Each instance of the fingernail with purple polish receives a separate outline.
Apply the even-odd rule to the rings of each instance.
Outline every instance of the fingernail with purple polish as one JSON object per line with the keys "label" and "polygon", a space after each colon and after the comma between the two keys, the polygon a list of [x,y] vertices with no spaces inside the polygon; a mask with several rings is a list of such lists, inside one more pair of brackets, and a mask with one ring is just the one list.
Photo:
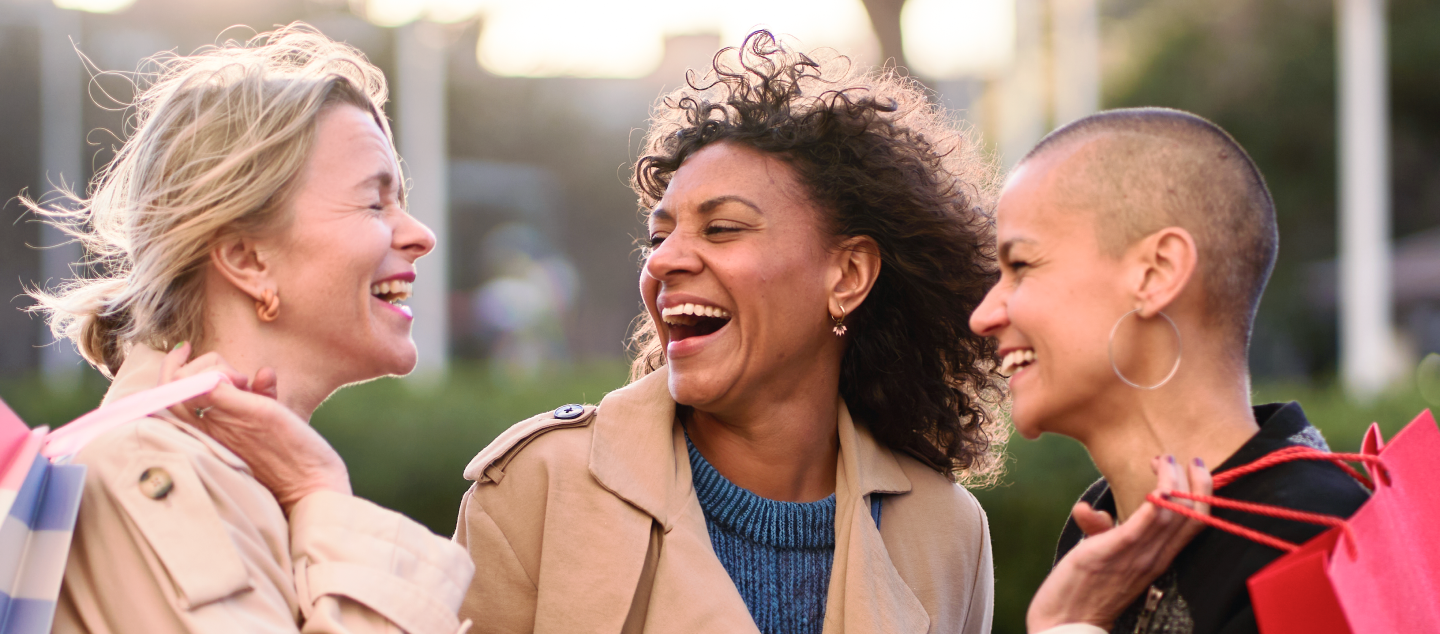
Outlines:
{"label": "fingernail with purple polish", "polygon": [[1166,455],[1166,459],[1169,463],[1173,465],[1176,464],[1175,456],[1171,455]]}
{"label": "fingernail with purple polish", "polygon": [[1193,461],[1196,467],[1204,468],[1205,464],[1203,460],[1199,457],[1195,457]]}

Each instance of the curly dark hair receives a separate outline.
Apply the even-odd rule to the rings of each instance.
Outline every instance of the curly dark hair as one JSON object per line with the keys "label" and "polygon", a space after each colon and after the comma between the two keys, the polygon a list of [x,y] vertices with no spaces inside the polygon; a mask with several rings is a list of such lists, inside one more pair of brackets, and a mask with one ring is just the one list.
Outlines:
{"label": "curly dark hair", "polygon": [[[723,142],[743,145],[778,157],[794,169],[819,207],[829,212],[828,227],[837,244],[846,237],[868,236],[877,243],[882,267],[868,299],[847,319],[849,343],[842,362],[840,390],[850,410],[884,446],[909,453],[939,472],[974,483],[996,472],[1006,431],[999,410],[1004,400],[1004,382],[995,369],[995,342],[970,331],[968,319],[995,280],[992,219],[988,211],[994,197],[996,169],[916,83],[889,72],[863,72],[841,55],[800,54],[764,30],[749,34],[740,48],[722,48],[703,77],[687,72],[686,85],[658,101],[631,183],[646,213],[657,204],[682,162],[705,146]],[[664,351],[648,313],[641,313],[631,336],[633,380],[665,364]]]}

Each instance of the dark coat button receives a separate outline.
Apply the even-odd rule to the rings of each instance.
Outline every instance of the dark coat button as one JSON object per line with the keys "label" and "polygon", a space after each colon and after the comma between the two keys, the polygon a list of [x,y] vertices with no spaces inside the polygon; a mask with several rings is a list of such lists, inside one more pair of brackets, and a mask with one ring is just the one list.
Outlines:
{"label": "dark coat button", "polygon": [[554,412],[554,418],[562,420],[572,420],[581,416],[584,411],[584,406],[577,404],[568,404],[558,408]]}
{"label": "dark coat button", "polygon": [[140,476],[139,485],[141,492],[148,497],[155,500],[164,499],[173,489],[174,484],[172,476],[163,468],[159,467],[145,469]]}

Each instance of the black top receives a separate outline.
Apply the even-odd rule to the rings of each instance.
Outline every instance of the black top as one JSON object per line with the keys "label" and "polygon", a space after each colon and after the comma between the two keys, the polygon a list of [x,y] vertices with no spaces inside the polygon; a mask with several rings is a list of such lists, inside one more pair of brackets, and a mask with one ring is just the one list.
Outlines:
{"label": "black top", "polygon": [[[1140,631],[1161,634],[1258,633],[1245,580],[1285,553],[1227,532],[1207,527],[1176,557],[1169,569],[1118,618],[1111,631],[1116,634]],[[1306,460],[1281,464],[1240,478],[1216,492],[1221,497],[1349,518],[1368,498],[1369,493],[1347,473],[1332,463]],[[1248,464],[1276,450],[1299,445],[1329,450],[1321,434],[1309,424],[1298,403],[1258,405],[1252,409],[1261,430],[1213,472],[1218,473]],[[1302,543],[1325,531],[1326,527],[1223,509],[1211,509],[1214,516],[1296,543]],[[1115,514],[1115,498],[1102,477],[1079,498],[1096,509]],[[1057,546],[1057,562],[1085,536],[1071,517],[1067,520]],[[1147,596],[1161,595],[1150,611],[1145,629],[1136,628],[1145,619]]]}

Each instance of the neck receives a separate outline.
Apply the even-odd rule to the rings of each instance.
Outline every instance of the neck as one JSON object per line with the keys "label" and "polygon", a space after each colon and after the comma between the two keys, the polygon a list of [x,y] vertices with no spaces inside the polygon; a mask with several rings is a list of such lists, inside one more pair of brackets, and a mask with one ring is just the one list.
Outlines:
{"label": "neck", "polygon": [[307,421],[322,402],[346,383],[335,372],[334,364],[325,363],[321,355],[307,355],[305,342],[288,340],[273,324],[259,323],[252,311],[247,313],[238,309],[227,310],[216,305],[215,310],[207,310],[207,332],[216,333],[197,343],[192,358],[208,352],[216,352],[235,369],[253,378],[260,369],[269,367],[276,372],[278,401]]}
{"label": "neck", "polygon": [[722,413],[694,410],[684,425],[697,450],[724,476],[733,483],[764,498],[781,501],[808,502],[822,499],[835,492],[839,449],[838,428],[838,358],[831,372],[817,372],[806,381],[788,382],[779,389],[770,389],[771,395],[750,395],[744,407]]}
{"label": "neck", "polygon": [[1128,390],[1108,402],[1103,412],[1090,415],[1090,420],[1105,420],[1104,428],[1079,440],[1084,444],[1115,496],[1118,520],[1125,520],[1144,503],[1145,496],[1156,488],[1157,478],[1151,467],[1152,457],[1170,455],[1183,466],[1198,458],[1212,471],[1232,455],[1259,430],[1250,407],[1246,372],[1218,363],[1218,367],[1182,369],[1169,384],[1153,391],[1144,391],[1119,385],[1116,390]]}

